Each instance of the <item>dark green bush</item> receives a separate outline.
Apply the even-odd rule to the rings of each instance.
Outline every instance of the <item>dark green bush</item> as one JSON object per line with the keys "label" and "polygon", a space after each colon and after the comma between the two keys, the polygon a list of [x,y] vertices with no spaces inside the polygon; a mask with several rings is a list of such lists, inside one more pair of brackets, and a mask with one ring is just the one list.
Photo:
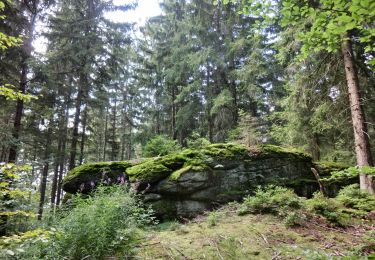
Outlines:
{"label": "dark green bush", "polygon": [[337,200],[341,202],[345,207],[351,208],[362,211],[369,212],[373,210],[375,210],[375,197],[372,195],[368,193],[361,190],[360,189],[358,184],[354,184],[345,187],[339,191],[339,193],[337,197]]}
{"label": "dark green bush", "polygon": [[176,152],[181,150],[181,146],[178,144],[176,140],[171,139],[166,136],[158,135],[160,136],[156,136],[153,138],[144,146],[143,151],[143,156],[148,157],[163,156],[171,153]]}
{"label": "dark green bush", "polygon": [[287,212],[285,216],[284,217],[284,222],[287,227],[290,227],[301,226],[307,219],[306,215],[300,211],[290,211],[292,212]]}
{"label": "dark green bush", "polygon": [[326,218],[330,222],[335,225],[340,226],[346,226],[349,220],[349,215],[344,213],[343,212],[344,208],[342,204],[336,200],[331,198],[324,197],[321,193],[317,192],[312,196],[314,197],[306,201],[306,205],[309,211],[315,214],[320,215]]}
{"label": "dark green bush", "polygon": [[299,209],[303,206],[303,202],[302,198],[298,197],[292,190],[282,187],[270,185],[265,188],[258,188],[253,196],[249,196],[245,198],[243,203],[240,209],[240,213],[244,214],[247,213],[269,213],[276,214],[281,213],[288,209]]}

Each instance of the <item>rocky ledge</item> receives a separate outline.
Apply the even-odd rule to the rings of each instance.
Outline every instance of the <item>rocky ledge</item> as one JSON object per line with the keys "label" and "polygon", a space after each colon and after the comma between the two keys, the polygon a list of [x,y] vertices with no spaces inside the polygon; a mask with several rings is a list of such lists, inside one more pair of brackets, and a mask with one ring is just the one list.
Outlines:
{"label": "rocky ledge", "polygon": [[[241,199],[252,192],[260,185],[274,184],[293,188],[297,194],[308,197],[319,188],[311,171],[312,167],[319,168],[312,161],[310,156],[298,151],[271,145],[262,145],[249,149],[237,144],[213,144],[197,150],[187,149],[181,152],[165,156],[145,160],[141,163],[123,162],[113,162],[86,164],[73,169],[64,180],[63,189],[69,193],[88,193],[97,187],[100,183],[109,185],[117,183],[129,184],[142,196],[145,202],[153,207],[157,215],[162,218],[192,217],[221,204]],[[323,168],[319,166],[323,173]]]}

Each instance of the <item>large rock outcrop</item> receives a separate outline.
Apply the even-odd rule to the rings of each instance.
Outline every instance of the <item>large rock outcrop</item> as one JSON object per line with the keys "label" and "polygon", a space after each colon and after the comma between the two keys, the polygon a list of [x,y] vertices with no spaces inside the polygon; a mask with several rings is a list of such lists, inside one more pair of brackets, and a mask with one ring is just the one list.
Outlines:
{"label": "large rock outcrop", "polygon": [[157,215],[163,218],[186,217],[191,217],[216,206],[231,201],[238,200],[251,193],[260,185],[273,184],[285,186],[292,188],[300,195],[309,196],[319,188],[311,171],[314,166],[310,157],[303,153],[275,146],[265,145],[250,149],[236,144],[214,144],[198,150],[188,149],[178,153],[161,157],[146,160],[135,165],[129,162],[120,162],[89,164],[75,168],[65,179],[63,185],[64,190],[70,193],[82,192],[87,194],[101,182],[109,184],[116,183],[130,183],[137,192],[141,193],[145,202],[152,205]]}

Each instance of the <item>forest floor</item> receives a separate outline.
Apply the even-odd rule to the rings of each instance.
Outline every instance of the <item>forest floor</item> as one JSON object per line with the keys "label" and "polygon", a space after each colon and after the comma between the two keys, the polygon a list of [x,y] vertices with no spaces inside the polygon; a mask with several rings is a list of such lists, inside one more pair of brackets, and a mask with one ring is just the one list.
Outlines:
{"label": "forest floor", "polygon": [[152,230],[147,232],[145,241],[136,249],[135,259],[217,259],[231,259],[235,260],[250,259],[338,259],[345,256],[350,256],[345,259],[375,259],[370,257],[349,257],[357,255],[366,255],[374,253],[375,243],[372,239],[375,227],[373,222],[362,222],[343,228],[332,226],[323,219],[318,217],[307,220],[301,226],[293,227],[286,227],[285,223],[276,216],[270,215],[251,214],[240,216],[236,213],[235,207],[228,205],[218,210],[196,218],[185,223],[167,222],[159,224]]}

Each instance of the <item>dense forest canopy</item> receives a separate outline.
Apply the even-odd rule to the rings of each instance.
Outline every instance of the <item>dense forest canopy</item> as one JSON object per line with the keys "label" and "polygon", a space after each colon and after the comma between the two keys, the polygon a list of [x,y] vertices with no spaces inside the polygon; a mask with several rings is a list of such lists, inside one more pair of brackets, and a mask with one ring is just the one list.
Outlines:
{"label": "dense forest canopy", "polygon": [[[108,12],[124,15],[135,7],[137,3],[105,0],[4,0],[0,2],[0,162],[30,165],[30,170],[23,176],[33,196],[30,200],[38,204],[40,218],[46,205],[59,205],[63,196],[61,184],[66,172],[86,162],[119,161],[162,155],[188,147],[198,147],[211,143],[238,142],[246,145],[269,144],[298,147],[311,155],[315,161],[325,160],[363,166],[373,166],[371,154],[375,154],[375,76],[374,72],[375,2],[362,0],[316,1],[164,0],[160,2],[161,15],[149,18],[144,25],[115,22],[108,17]],[[42,37],[46,40],[46,52],[38,53],[33,48],[33,42]]]}

